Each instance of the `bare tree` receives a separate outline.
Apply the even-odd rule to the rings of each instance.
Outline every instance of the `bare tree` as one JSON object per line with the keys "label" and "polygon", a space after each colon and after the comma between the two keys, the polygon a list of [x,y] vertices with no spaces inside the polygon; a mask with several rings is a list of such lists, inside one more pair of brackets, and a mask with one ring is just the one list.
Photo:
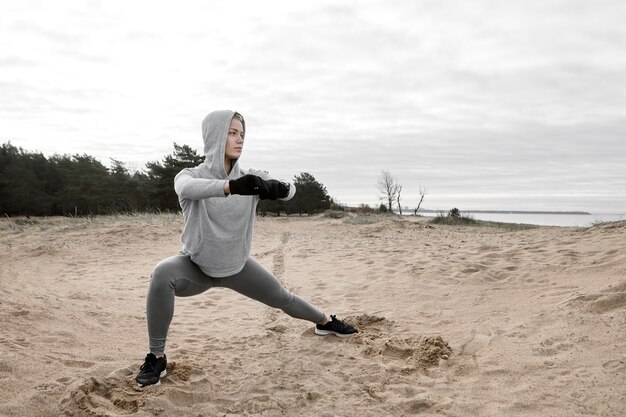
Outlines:
{"label": "bare tree", "polygon": [[414,215],[417,215],[420,207],[427,192],[426,188],[420,186],[419,190],[419,194],[420,198],[417,206],[414,211]]}
{"label": "bare tree", "polygon": [[391,174],[388,170],[383,170],[378,180],[377,184],[379,191],[384,195],[380,198],[388,200],[388,208],[391,213],[394,200],[398,199],[398,194],[399,194],[397,181]]}
{"label": "bare tree", "polygon": [[397,203],[399,211],[399,214],[402,215],[402,213],[401,200],[400,202],[401,197],[402,185],[398,184],[396,184],[397,190]]}

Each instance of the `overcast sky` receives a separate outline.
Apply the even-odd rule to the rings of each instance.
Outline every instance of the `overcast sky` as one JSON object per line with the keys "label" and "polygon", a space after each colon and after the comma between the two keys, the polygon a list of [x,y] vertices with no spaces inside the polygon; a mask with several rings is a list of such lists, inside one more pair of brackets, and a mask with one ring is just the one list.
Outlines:
{"label": "overcast sky", "polygon": [[615,0],[421,1],[199,1],[0,1],[0,141],[48,155],[86,153],[108,165],[110,157],[126,162],[132,170],[172,153],[174,141],[202,151],[201,121],[212,109],[235,109],[245,116],[248,130],[241,166],[268,170],[275,177],[289,179],[301,172],[310,172],[327,187],[329,194],[342,203],[379,205],[376,179],[385,168],[403,185],[403,205],[415,206],[420,185],[429,191],[422,206],[435,209],[585,210],[595,212],[626,213],[626,1]]}

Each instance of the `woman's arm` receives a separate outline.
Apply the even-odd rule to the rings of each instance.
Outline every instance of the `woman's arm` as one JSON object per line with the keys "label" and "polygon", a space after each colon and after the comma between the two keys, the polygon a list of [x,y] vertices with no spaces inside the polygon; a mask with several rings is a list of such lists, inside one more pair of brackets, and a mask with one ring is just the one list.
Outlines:
{"label": "woman's arm", "polygon": [[[277,180],[270,176],[269,172],[258,170],[254,170],[253,169],[249,170],[250,174],[256,175],[266,181],[274,181]],[[289,187],[289,194],[285,197],[277,200],[286,201],[292,199],[296,192],[296,188],[294,184],[290,182],[281,181]]]}
{"label": "woman's arm", "polygon": [[174,187],[176,192],[179,197],[194,200],[199,200],[211,197],[225,197],[230,191],[228,188],[228,180],[207,179],[201,178],[196,178],[191,170],[187,169],[184,169],[176,175],[174,182]]}

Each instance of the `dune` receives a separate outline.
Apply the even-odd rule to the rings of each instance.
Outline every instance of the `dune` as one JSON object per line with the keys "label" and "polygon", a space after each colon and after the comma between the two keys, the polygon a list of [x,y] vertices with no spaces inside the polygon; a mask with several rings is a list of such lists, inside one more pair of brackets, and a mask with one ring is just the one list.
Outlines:
{"label": "dune", "polygon": [[252,254],[292,290],[330,314],[336,314],[359,327],[362,332],[348,339],[315,336],[311,323],[301,321],[224,289],[215,289],[195,297],[178,299],[168,342],[168,375],[159,386],[138,390],[133,380],[146,353],[145,297],[153,265],[180,250],[181,215],[168,214],[67,219],[1,220],[0,231],[0,416],[432,416],[625,416],[626,407],[626,222],[607,223],[584,229],[545,227],[521,230],[492,227],[435,226],[418,217],[377,216],[258,218]]}

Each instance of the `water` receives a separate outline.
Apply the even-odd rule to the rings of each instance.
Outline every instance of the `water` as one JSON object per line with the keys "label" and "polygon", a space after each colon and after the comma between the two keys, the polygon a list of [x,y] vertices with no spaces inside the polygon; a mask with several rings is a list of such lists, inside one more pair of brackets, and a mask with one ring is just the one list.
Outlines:
{"label": "water", "polygon": [[[545,214],[523,213],[478,213],[469,211],[461,213],[472,216],[476,220],[494,221],[498,222],[527,224],[547,226],[578,227],[588,227],[598,222],[604,222],[626,220],[626,214],[591,214],[587,215],[579,214]],[[438,213],[419,213],[425,216],[436,216]]]}

